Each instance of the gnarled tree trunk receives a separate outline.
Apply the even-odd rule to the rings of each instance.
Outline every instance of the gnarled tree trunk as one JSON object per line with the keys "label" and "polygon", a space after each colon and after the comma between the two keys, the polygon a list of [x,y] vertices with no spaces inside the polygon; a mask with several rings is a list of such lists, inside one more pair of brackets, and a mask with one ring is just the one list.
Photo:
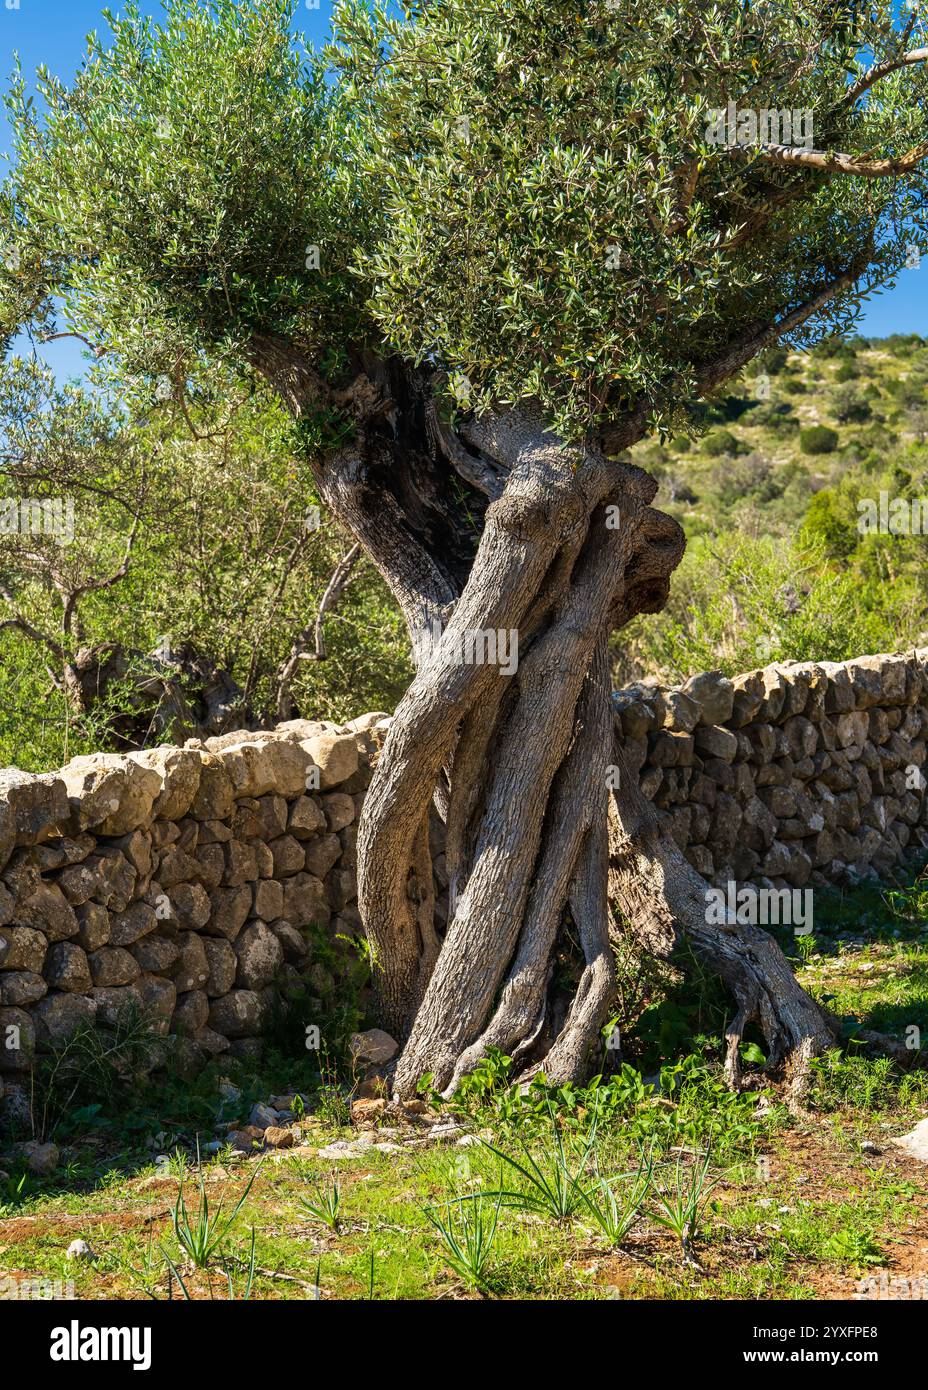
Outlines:
{"label": "gnarled tree trunk", "polygon": [[[359,905],[371,948],[383,1024],[403,1042],[393,1081],[398,1095],[411,1095],[426,1072],[446,1092],[493,1047],[511,1054],[522,1077],[540,1067],[553,1083],[582,1077],[615,1001],[609,888],[646,949],[669,958],[684,935],[735,996],[737,1013],[729,1031],[728,1075],[738,1080],[738,1041],[749,1020],[757,1019],[775,1061],[803,1063],[834,1040],[830,1023],[799,986],[772,937],[754,928],[707,925],[705,885],[679,852],[628,774],[610,794],[610,769],[623,764],[614,736],[607,651],[608,635],[638,613],[660,610],[685,544],[678,524],[650,507],[657,485],[644,471],[594,450],[566,446],[528,406],[467,419],[453,431],[437,420],[427,377],[392,364],[365,363],[364,420],[352,445],[315,466],[321,496],[366,547],[403,609],[418,658],[416,678],[398,707],[365,801],[358,841]],[[427,827],[433,803],[445,820],[449,903],[446,929],[436,923]],[[296,367],[278,361],[271,347],[260,364],[298,414],[307,388]],[[569,1002],[555,985],[555,963],[569,933],[584,959]],[[611,448],[630,445],[646,431],[643,420],[633,419]]]}

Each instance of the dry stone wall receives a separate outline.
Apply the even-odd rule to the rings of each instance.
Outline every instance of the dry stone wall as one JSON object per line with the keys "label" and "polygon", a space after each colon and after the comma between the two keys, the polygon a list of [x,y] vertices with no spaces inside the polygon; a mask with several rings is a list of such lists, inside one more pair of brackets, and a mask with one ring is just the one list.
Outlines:
{"label": "dry stone wall", "polygon": [[923,795],[928,723],[928,648],[906,654],[866,656],[844,663],[784,663],[728,679],[716,673],[702,673],[676,689],[639,685],[613,694],[615,717],[624,734],[625,748],[644,792],[667,817],[671,833],[694,867],[714,884],[748,881],[775,888],[845,884],[885,875],[904,859],[928,851],[928,803]]}
{"label": "dry stone wall", "polygon": [[357,817],[389,719],[375,712],[344,726],[297,719],[270,733],[236,734],[126,755],[99,754],[75,759],[58,773],[36,776],[9,769],[0,771],[0,1082],[11,1096],[37,1054],[87,1024],[112,1025],[128,1009],[148,1015],[157,1032],[174,1038],[169,1054],[177,1065],[193,1065],[217,1053],[254,1051],[280,988],[314,980],[313,934],[326,931],[333,941],[357,933],[355,854]]}
{"label": "dry stone wall", "polygon": [[[19,1090],[35,1056],[85,1023],[111,1026],[128,1005],[148,1014],[158,1032],[173,1039],[171,1057],[194,1064],[221,1052],[254,1053],[274,1006],[275,990],[314,982],[319,931],[333,940],[357,934],[356,823],[390,717],[374,712],[343,726],[297,719],[266,733],[240,733],[127,755],[100,754],[75,759],[59,772],[39,776],[0,770],[0,1087]],[[614,694],[615,716],[632,769],[692,864],[714,884],[749,881],[778,888],[848,882],[885,874],[907,856],[928,851],[924,769],[928,731],[928,655],[928,650],[831,663],[776,665],[732,679],[706,672],[674,689],[641,684]],[[444,880],[441,833],[436,823],[432,848],[439,894]]]}

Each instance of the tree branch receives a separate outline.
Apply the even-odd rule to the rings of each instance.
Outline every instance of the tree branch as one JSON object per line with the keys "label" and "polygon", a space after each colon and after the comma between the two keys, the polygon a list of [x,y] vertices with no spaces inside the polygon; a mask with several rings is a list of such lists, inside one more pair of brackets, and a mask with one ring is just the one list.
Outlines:
{"label": "tree branch", "polygon": [[[355,543],[341,559],[332,574],[323,595],[314,621],[305,626],[295,640],[288,657],[279,670],[276,700],[278,718],[282,720],[292,716],[290,690],[299,660],[324,661],[327,656],[324,638],[324,621],[326,613],[335,609],[349,580],[352,569],[361,552],[361,543]],[[313,651],[305,650],[312,639]]]}
{"label": "tree branch", "polygon": [[83,334],[76,332],[58,332],[41,336],[39,340],[42,344],[67,338],[75,338],[84,343],[94,354],[98,359],[107,353],[107,348],[103,346],[96,346]]}
{"label": "tree branch", "polygon": [[40,631],[27,621],[17,608],[15,600],[12,594],[4,585],[0,585],[0,597],[12,611],[14,616],[9,619],[0,621],[0,631],[15,629],[20,631],[38,645],[44,645],[59,661],[64,662],[64,651],[61,645],[48,635]]}
{"label": "tree branch", "polygon": [[91,580],[68,591],[64,604],[62,619],[62,629],[66,636],[70,634],[77,604],[87,593],[98,592],[112,587],[126,577],[132,552],[135,544],[140,523],[140,512],[134,518],[120,565],[109,577],[98,580]]}
{"label": "tree branch", "polygon": [[[756,356],[784,336],[800,327],[832,299],[853,285],[869,264],[870,252],[860,256],[844,272],[823,284],[799,306],[769,324],[757,327],[749,333],[731,341],[717,357],[697,369],[694,388],[696,394],[706,394],[739,371]],[[647,428],[648,413],[644,406],[639,405],[601,434],[599,443],[606,453],[613,454],[628,448],[642,438]]]}
{"label": "tree branch", "polygon": [[794,309],[768,325],[731,343],[722,355],[703,368],[698,378],[698,386],[701,393],[709,391],[737,372],[756,356],[784,336],[800,327],[832,299],[852,286],[870,263],[869,251],[866,256],[861,256],[844,272],[823,284],[805,301]]}
{"label": "tree branch", "polygon": [[[842,100],[842,104],[852,104],[884,77],[906,66],[928,60],[928,46],[898,55],[895,59],[888,59],[871,66],[863,75],[848,91]],[[905,32],[910,33],[915,19],[914,13]]]}
{"label": "tree branch", "polygon": [[729,152],[743,156],[760,158],[765,161],[790,166],[799,165],[829,172],[874,179],[894,176],[913,171],[928,155],[928,141],[913,147],[904,154],[880,159],[868,159],[836,151],[807,150],[800,147],[780,145],[732,145],[727,147]]}
{"label": "tree branch", "polygon": [[447,428],[439,418],[434,400],[430,400],[427,407],[427,424],[433,435],[438,447],[461,478],[493,501],[502,496],[506,475],[484,454],[471,453],[461,442],[453,430]]}

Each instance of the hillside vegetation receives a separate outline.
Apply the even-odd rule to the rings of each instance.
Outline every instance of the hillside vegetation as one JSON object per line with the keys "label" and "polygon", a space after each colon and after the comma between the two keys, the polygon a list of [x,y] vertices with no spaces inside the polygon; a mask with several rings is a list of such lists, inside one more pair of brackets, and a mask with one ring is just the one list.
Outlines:
{"label": "hillside vegetation", "polygon": [[[674,515],[687,532],[688,548],[665,611],[626,630],[616,648],[615,682],[650,675],[676,681],[699,669],[719,667],[729,674],[780,659],[837,661],[865,651],[896,650],[925,641],[928,628],[928,574],[924,562],[925,535],[866,530],[883,493],[884,509],[928,498],[928,343],[915,334],[882,339],[826,340],[810,353],[769,352],[734,389],[708,407],[692,438],[678,436],[637,446],[633,458],[661,481],[657,504]],[[916,528],[925,513],[915,506]]]}

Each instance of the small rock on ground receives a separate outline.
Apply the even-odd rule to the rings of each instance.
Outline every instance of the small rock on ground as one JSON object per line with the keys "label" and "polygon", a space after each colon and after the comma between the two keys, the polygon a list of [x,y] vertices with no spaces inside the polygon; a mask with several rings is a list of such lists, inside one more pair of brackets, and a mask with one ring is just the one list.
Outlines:
{"label": "small rock on ground", "polygon": [[269,1126],[264,1133],[264,1141],[269,1147],[279,1149],[287,1149],[294,1147],[295,1139],[293,1132],[289,1129],[276,1126]]}
{"label": "small rock on ground", "polygon": [[376,1028],[351,1035],[350,1049],[353,1056],[359,1063],[379,1066],[391,1060],[399,1050],[399,1045],[387,1032]]}
{"label": "small rock on ground", "polygon": [[249,1117],[249,1124],[262,1130],[277,1125],[278,1121],[277,1111],[269,1106],[262,1103],[256,1103],[253,1107]]}
{"label": "small rock on ground", "polygon": [[58,1146],[53,1143],[42,1143],[34,1140],[30,1140],[16,1145],[14,1150],[24,1158],[30,1171],[40,1176],[48,1176],[57,1168],[60,1156]]}

